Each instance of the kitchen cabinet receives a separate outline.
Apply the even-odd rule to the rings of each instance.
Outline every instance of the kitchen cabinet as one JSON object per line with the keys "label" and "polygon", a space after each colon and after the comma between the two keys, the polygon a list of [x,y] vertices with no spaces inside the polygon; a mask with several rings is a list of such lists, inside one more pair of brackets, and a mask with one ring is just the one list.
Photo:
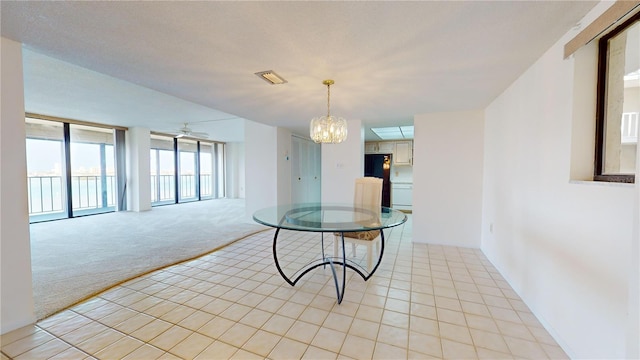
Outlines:
{"label": "kitchen cabinet", "polygon": [[392,154],[395,149],[395,142],[391,141],[385,141],[381,142],[365,142],[365,154]]}
{"label": "kitchen cabinet", "polygon": [[377,142],[366,142],[365,145],[365,154],[373,154],[377,153]]}
{"label": "kitchen cabinet", "polygon": [[412,146],[412,141],[399,141],[395,143],[395,150],[393,153],[393,161],[394,165],[412,165],[412,153],[413,155]]}
{"label": "kitchen cabinet", "polygon": [[384,154],[393,153],[393,152],[395,148],[395,142],[379,142],[378,145],[378,152]]}

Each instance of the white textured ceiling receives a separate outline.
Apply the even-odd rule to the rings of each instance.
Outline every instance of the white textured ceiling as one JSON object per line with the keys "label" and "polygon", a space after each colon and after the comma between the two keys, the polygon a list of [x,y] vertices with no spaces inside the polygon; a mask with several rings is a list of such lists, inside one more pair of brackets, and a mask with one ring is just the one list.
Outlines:
{"label": "white textured ceiling", "polygon": [[[210,1],[72,2],[4,1],[0,2],[1,36],[24,43],[25,50],[25,100],[27,111],[127,126],[147,126],[156,131],[167,131],[178,128],[184,121],[194,123],[193,130],[213,132],[214,139],[222,123],[228,131],[241,118],[288,128],[305,135],[310,118],[326,113],[326,87],[321,84],[323,79],[335,79],[331,91],[331,113],[350,119],[361,119],[368,126],[412,124],[414,114],[467,110],[484,108],[565,33],[573,27],[597,2],[579,1],[495,1],[361,2],[217,2]],[[274,70],[289,81],[283,85],[270,85],[253,74],[264,70]]]}

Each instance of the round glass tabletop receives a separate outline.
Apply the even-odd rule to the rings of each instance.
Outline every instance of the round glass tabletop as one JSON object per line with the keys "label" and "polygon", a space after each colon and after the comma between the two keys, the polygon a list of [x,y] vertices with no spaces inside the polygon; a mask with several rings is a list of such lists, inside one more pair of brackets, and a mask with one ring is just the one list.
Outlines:
{"label": "round glass tabletop", "polygon": [[291,230],[319,232],[353,232],[375,230],[393,227],[403,224],[407,220],[407,216],[400,211],[385,207],[381,207],[373,209],[357,207],[353,205],[345,204],[303,203],[284,205],[262,209],[255,212],[252,218],[257,222],[267,226]]}

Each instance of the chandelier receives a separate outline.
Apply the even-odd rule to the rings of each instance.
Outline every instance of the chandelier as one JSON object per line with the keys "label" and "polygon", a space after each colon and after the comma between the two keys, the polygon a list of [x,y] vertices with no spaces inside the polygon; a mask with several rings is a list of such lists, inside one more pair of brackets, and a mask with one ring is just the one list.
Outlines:
{"label": "chandelier", "polygon": [[335,117],[330,115],[330,86],[334,84],[334,80],[324,80],[323,84],[327,86],[327,115],[313,118],[310,123],[310,138],[316,143],[340,143],[347,139],[347,123],[345,119],[340,117]]}

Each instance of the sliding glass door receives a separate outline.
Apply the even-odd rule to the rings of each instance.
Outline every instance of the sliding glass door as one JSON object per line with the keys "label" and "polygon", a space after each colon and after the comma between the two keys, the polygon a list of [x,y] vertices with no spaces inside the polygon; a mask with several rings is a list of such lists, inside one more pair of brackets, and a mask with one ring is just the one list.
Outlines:
{"label": "sliding glass door", "polygon": [[[118,191],[115,152],[115,135],[117,131],[120,135],[120,152],[124,151],[124,131],[110,128],[42,119],[25,118],[26,137],[28,198],[30,222],[35,222],[115,211],[118,199]],[[122,184],[125,179],[119,179]]]}
{"label": "sliding glass door", "polygon": [[72,205],[74,215],[83,215],[114,211],[116,202],[114,147],[114,134],[112,129],[106,129],[70,124],[70,158]]}
{"label": "sliding glass door", "polygon": [[174,140],[172,137],[157,135],[151,135],[150,165],[151,183],[151,199],[152,205],[172,204],[175,203],[175,190],[176,186],[175,179],[175,169]]}
{"label": "sliding glass door", "polygon": [[199,152],[199,168],[200,168],[199,185],[200,199],[208,199],[213,197],[214,185],[213,169],[214,163],[214,144],[204,143],[200,143]]}
{"label": "sliding glass door", "polygon": [[63,123],[34,119],[26,119],[26,133],[27,177],[28,203],[30,220],[40,221],[67,218],[67,202],[64,145],[64,132]]}
{"label": "sliding glass door", "polygon": [[195,201],[199,199],[199,194],[198,190],[199,182],[197,173],[199,169],[197,161],[198,161],[197,152],[198,154],[198,142],[194,140],[184,139],[177,139],[178,151],[179,192],[178,202],[184,202]]}
{"label": "sliding glass door", "polygon": [[189,138],[177,138],[160,134],[151,134],[150,166],[151,180],[151,198],[152,206],[195,201],[225,197],[224,187],[225,147],[224,143],[201,141]]}

